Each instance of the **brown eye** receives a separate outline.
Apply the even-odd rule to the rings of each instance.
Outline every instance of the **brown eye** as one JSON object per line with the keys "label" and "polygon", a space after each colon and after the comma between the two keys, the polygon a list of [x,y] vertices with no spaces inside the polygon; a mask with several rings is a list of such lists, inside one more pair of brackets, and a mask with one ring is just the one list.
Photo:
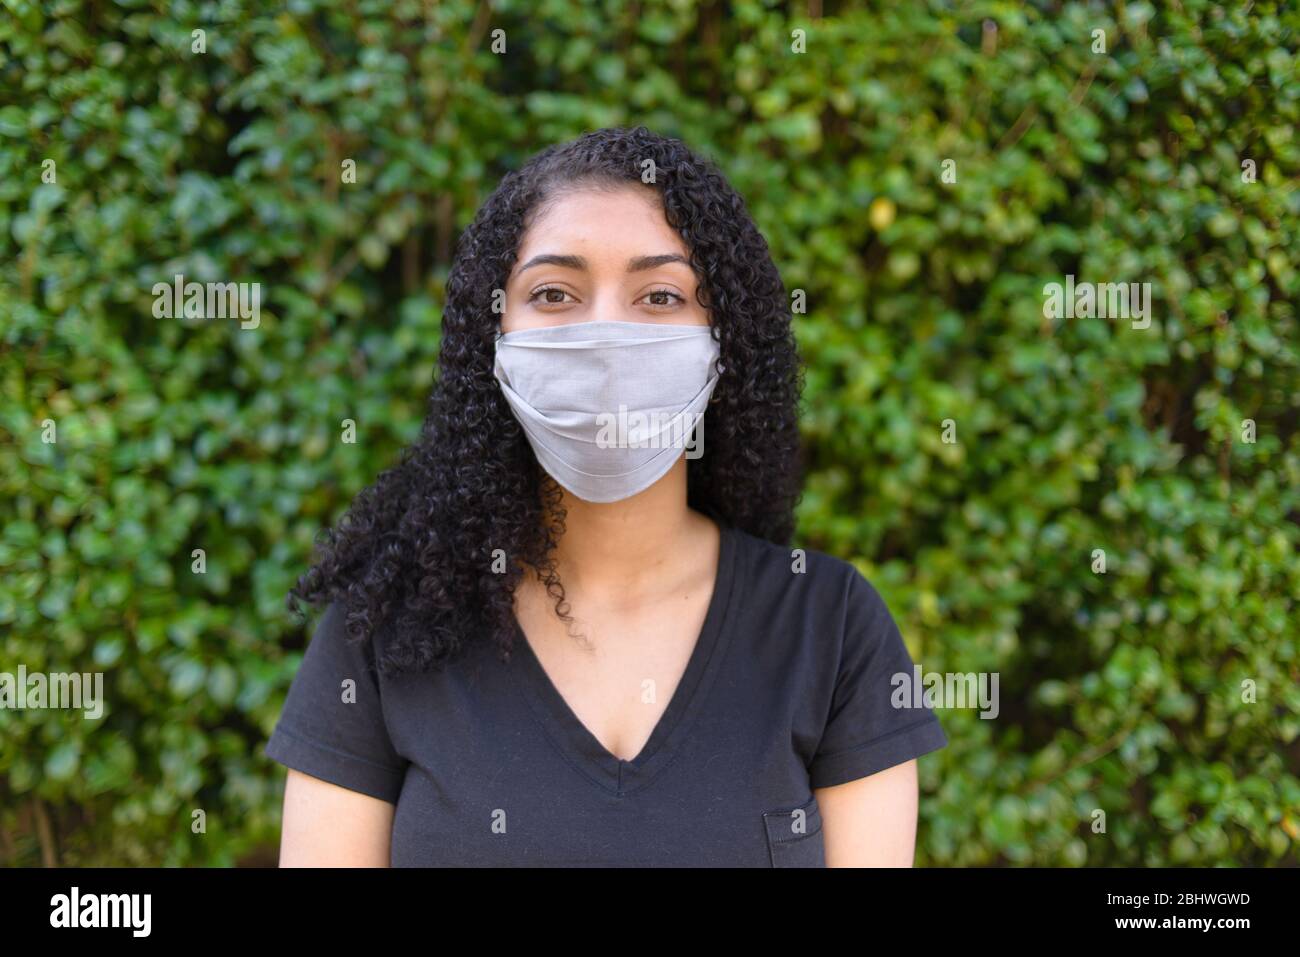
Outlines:
{"label": "brown eye", "polygon": [[540,302],[547,305],[562,304],[565,302],[565,298],[568,294],[563,290],[556,287],[543,287],[534,291],[528,299],[529,303],[535,303]]}
{"label": "brown eye", "polygon": [[674,306],[685,301],[683,297],[670,290],[664,289],[651,291],[642,298],[648,301],[649,305],[659,308],[665,308]]}

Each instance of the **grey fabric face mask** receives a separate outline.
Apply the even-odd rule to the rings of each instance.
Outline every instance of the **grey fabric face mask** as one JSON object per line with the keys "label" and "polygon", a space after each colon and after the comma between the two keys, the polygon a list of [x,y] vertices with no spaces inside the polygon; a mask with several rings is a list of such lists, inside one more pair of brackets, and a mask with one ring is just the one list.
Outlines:
{"label": "grey fabric face mask", "polygon": [[541,466],[565,489],[582,500],[598,503],[616,502],[641,492],[662,477],[684,453],[691,459],[703,454],[703,414],[719,378],[715,364],[721,352],[710,327],[601,320],[522,330],[505,334],[496,339],[494,373]]}

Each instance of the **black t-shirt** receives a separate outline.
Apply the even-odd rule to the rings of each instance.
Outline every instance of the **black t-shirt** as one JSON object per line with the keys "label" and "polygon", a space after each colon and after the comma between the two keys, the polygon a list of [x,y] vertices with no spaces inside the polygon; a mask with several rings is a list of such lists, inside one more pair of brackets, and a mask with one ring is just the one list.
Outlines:
{"label": "black t-shirt", "polygon": [[851,563],[810,549],[803,555],[724,526],[716,582],[700,635],[680,682],[643,750],[629,762],[608,752],[575,716],[518,630],[509,664],[487,643],[471,648],[439,671],[378,678],[372,664],[385,632],[359,644],[344,637],[342,608],[330,606],[318,626],[266,749],[268,757],[304,773],[396,804],[390,853],[392,866],[820,866],[825,864],[820,812],[813,789],[849,782],[943,747],[948,741],[934,712],[895,690],[895,674],[913,678],[913,662],[881,597]]}

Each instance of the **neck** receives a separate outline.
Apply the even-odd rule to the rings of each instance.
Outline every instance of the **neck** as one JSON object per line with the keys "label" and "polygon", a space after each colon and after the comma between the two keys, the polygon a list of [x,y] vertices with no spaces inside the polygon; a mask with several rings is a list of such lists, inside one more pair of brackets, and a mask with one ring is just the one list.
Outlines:
{"label": "neck", "polygon": [[630,599],[656,592],[679,576],[694,543],[714,532],[714,522],[687,507],[687,461],[682,457],[665,476],[645,491],[622,501],[604,504],[589,503],[564,493],[565,529],[556,548],[557,569],[569,593],[620,594]]}

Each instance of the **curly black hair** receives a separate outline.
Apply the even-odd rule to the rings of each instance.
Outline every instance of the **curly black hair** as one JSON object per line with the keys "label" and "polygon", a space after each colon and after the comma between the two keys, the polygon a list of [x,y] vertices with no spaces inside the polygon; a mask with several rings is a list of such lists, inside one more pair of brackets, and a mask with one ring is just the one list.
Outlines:
{"label": "curly black hair", "polygon": [[[803,383],[786,290],[761,234],[737,194],[714,164],[695,155],[682,142],[641,128],[598,130],[543,150],[503,178],[459,240],[447,285],[438,374],[420,437],[356,499],[335,528],[321,535],[313,565],[290,592],[289,605],[340,603],[345,609],[346,632],[354,639],[370,636],[381,626],[391,630],[375,665],[385,675],[428,670],[451,659],[470,642],[493,641],[507,660],[514,640],[513,594],[526,565],[545,586],[561,618],[569,620],[553,554],[565,526],[559,486],[542,471],[493,374],[494,341],[500,333],[493,292],[505,288],[524,231],[543,203],[574,187],[612,188],[632,184],[657,191],[668,223],[683,238],[720,346],[722,373],[705,415],[708,454],[688,462],[688,504],[722,522],[778,544],[789,544],[801,485],[798,403]],[[501,553],[514,559],[503,574],[492,563]],[[645,170],[654,169],[653,183],[642,184]]]}

